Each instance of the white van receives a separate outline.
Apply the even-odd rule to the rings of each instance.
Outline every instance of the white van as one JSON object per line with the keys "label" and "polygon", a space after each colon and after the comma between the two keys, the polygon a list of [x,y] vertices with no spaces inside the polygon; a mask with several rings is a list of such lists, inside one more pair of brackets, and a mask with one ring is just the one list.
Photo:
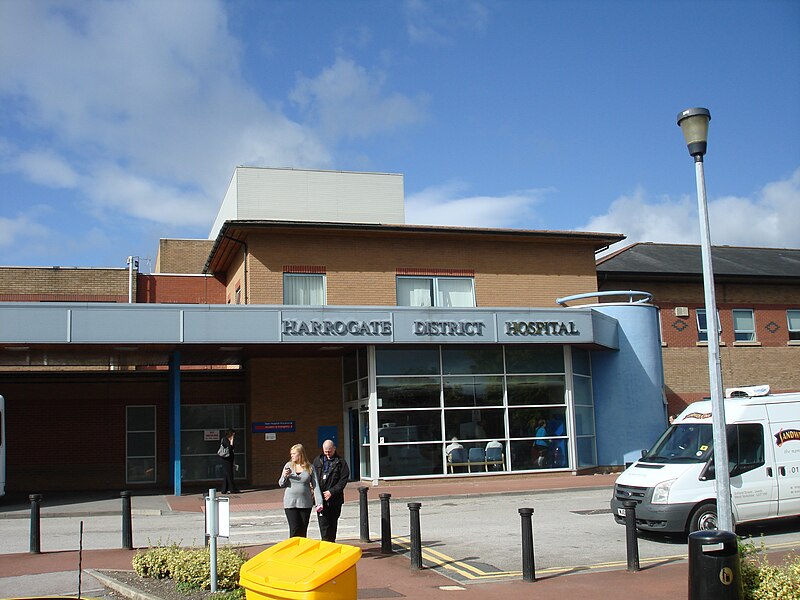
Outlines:
{"label": "white van", "polygon": [[[800,515],[800,393],[770,394],[768,385],[726,389],[724,398],[729,461],[730,482],[734,523]],[[661,436],[652,448],[620,475],[616,482],[611,507],[617,523],[624,523],[624,500],[637,501],[636,512],[637,527],[643,530],[675,533],[717,528],[716,489],[714,474],[711,401],[701,401],[690,405]]]}

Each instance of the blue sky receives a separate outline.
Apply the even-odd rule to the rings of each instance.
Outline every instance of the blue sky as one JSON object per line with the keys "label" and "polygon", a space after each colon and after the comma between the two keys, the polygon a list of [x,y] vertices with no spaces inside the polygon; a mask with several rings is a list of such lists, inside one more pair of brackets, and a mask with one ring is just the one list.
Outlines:
{"label": "blue sky", "polygon": [[684,107],[705,106],[712,112],[706,170],[712,239],[715,244],[800,248],[800,1],[446,1],[227,1],[62,2],[1,0],[0,13],[0,265],[124,266],[127,255],[140,255],[144,272],[154,263],[159,237],[206,238],[235,166],[247,165],[404,173],[407,223],[618,232],[635,241],[698,243],[694,168],[674,118]]}

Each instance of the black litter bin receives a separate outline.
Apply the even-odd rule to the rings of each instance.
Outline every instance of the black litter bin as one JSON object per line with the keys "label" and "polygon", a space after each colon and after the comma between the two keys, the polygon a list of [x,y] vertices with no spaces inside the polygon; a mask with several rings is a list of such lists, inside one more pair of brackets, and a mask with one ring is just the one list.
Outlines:
{"label": "black litter bin", "polygon": [[743,592],[737,538],[733,532],[714,530],[705,530],[692,533],[688,537],[689,581],[688,600],[742,600]]}

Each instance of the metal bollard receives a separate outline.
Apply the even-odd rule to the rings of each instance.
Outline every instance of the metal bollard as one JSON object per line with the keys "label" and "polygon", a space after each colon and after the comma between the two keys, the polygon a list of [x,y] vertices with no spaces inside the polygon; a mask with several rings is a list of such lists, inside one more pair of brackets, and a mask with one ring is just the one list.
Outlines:
{"label": "metal bollard", "polygon": [[30,494],[29,499],[31,503],[30,530],[30,542],[29,553],[41,553],[40,538],[40,505],[42,498],[42,494]]}
{"label": "metal bollard", "polygon": [[392,554],[391,528],[390,508],[389,501],[392,495],[388,493],[383,493],[379,495],[381,506],[381,553],[386,554]]}
{"label": "metal bollard", "polygon": [[122,499],[122,548],[129,550],[133,549],[132,532],[132,512],[130,491],[121,491],[120,495]]}
{"label": "metal bollard", "polygon": [[359,496],[360,518],[360,542],[369,542],[369,532],[368,509],[367,496],[369,488],[364,486],[358,487]]}
{"label": "metal bollard", "polygon": [[521,517],[522,541],[523,581],[532,582],[536,580],[535,573],[534,548],[533,539],[532,516],[534,512],[534,508],[520,508],[518,511]]}
{"label": "metal bollard", "polygon": [[622,503],[625,510],[626,541],[627,563],[627,570],[630,572],[636,572],[640,570],[638,546],[638,541],[635,512],[636,502],[631,500],[627,500]]}
{"label": "metal bollard", "polygon": [[407,505],[410,511],[410,555],[411,563],[410,565],[412,569],[422,569],[422,556],[421,543],[420,520],[420,513],[421,503],[413,502]]}

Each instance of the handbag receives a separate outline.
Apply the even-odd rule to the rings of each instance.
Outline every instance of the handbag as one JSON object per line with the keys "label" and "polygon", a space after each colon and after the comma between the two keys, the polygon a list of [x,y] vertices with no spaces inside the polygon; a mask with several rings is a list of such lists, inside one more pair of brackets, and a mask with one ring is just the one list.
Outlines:
{"label": "handbag", "polygon": [[221,444],[217,452],[218,456],[219,456],[223,458],[228,458],[230,455],[230,448],[225,446]]}

